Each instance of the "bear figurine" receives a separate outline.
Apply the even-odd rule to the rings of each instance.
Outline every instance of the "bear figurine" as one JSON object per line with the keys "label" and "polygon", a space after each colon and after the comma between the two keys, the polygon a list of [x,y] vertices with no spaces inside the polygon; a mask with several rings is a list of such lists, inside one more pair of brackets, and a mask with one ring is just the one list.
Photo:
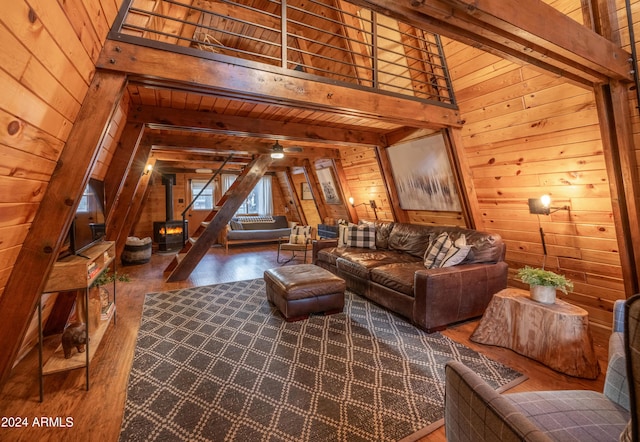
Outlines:
{"label": "bear figurine", "polygon": [[75,322],[66,327],[62,335],[62,345],[65,358],[67,359],[71,357],[72,348],[76,347],[79,353],[85,352],[85,344],[87,343],[86,328],[86,323],[79,323]]}

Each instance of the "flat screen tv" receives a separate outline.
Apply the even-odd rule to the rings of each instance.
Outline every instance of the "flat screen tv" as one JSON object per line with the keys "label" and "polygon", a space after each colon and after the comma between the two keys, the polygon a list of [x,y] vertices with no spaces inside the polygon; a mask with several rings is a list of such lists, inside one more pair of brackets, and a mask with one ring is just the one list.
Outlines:
{"label": "flat screen tv", "polygon": [[69,253],[82,256],[82,252],[94,244],[103,240],[105,233],[105,205],[104,182],[91,178],[87,186],[84,191],[74,217],[69,234]]}

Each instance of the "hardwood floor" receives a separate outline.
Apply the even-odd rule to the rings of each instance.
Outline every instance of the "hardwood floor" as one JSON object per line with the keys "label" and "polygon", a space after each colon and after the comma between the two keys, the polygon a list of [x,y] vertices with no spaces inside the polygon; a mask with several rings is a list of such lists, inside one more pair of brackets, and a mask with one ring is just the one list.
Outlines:
{"label": "hardwood floor", "polygon": [[[153,254],[150,264],[123,267],[119,270],[130,275],[132,283],[119,283],[117,289],[117,324],[110,326],[90,366],[90,390],[86,392],[84,369],[45,376],[44,383],[44,403],[39,402],[37,366],[37,350],[32,351],[15,367],[9,380],[2,390],[0,405],[2,424],[8,423],[10,418],[26,419],[28,426],[21,428],[0,428],[0,441],[117,441],[124,407],[128,374],[130,369],[145,293],[262,277],[264,269],[276,266],[276,247],[272,244],[256,246],[235,246],[227,256],[222,248],[212,248],[187,281],[166,284],[162,277],[163,271],[171,259],[171,255]],[[443,334],[527,375],[529,379],[510,391],[520,391],[562,389],[588,389],[603,391],[603,374],[593,381],[570,377],[556,372],[536,362],[506,349],[476,344],[468,340],[477,324],[476,320],[447,329]],[[606,371],[607,341],[605,336],[593,336],[602,372]],[[59,334],[46,339],[45,359],[59,343]],[[421,441],[445,441],[445,432],[443,427]],[[46,418],[61,418],[56,420]]]}

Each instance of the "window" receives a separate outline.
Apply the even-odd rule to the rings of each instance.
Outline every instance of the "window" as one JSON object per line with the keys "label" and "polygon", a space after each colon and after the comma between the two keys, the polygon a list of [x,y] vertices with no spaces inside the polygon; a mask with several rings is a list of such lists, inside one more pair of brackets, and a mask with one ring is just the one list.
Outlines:
{"label": "window", "polygon": [[[247,215],[252,214],[265,215],[269,215],[273,214],[273,207],[271,185],[271,178],[273,177],[267,175],[261,178],[257,185],[253,188],[236,213],[238,215]],[[222,186],[223,194],[231,186],[237,177],[236,175],[228,174],[224,174],[222,177]]]}
{"label": "window", "polygon": [[[191,201],[196,200],[195,201],[192,206],[193,210],[212,210],[214,206],[213,197],[213,191],[214,187],[213,183],[205,188],[206,183],[207,184],[208,180],[198,179],[191,179]],[[200,194],[201,190],[203,192]],[[198,193],[200,196],[198,197]]]}

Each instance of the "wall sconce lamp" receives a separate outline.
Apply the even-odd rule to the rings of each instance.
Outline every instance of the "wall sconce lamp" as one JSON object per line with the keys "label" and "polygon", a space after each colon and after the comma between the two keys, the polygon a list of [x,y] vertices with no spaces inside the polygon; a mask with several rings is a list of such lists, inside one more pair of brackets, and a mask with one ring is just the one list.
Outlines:
{"label": "wall sconce lamp", "polygon": [[531,214],[548,215],[557,211],[562,210],[569,210],[570,208],[568,205],[560,207],[550,207],[551,201],[550,195],[546,194],[538,198],[529,198],[528,201],[529,210]]}
{"label": "wall sconce lamp", "polygon": [[150,174],[152,172],[153,168],[152,164],[148,164],[145,168],[144,173],[142,174],[143,176],[146,175]]}
{"label": "wall sconce lamp", "polygon": [[[546,215],[550,215],[550,214],[560,210],[570,210],[570,206],[554,207],[550,206],[551,202],[551,198],[547,193],[539,198],[529,198],[528,203],[530,214]],[[544,232],[542,226],[540,226],[539,231],[544,254],[542,267],[543,269],[546,261],[547,251]]]}
{"label": "wall sconce lamp", "polygon": [[[375,201],[376,200],[370,200],[368,204],[373,210],[374,211],[374,215],[376,220],[378,219],[377,212],[377,205]],[[367,203],[366,202],[360,203],[356,205],[354,203],[354,199],[353,197],[349,197],[349,202],[353,208],[354,208],[361,205],[367,205]]]}

